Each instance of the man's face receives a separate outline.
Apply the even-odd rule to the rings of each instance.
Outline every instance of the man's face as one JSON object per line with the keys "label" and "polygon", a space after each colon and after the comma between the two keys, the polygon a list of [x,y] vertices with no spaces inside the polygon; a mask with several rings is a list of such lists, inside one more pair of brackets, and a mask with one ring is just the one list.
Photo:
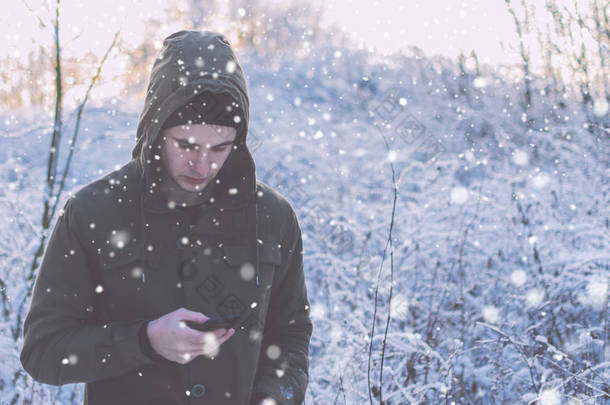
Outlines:
{"label": "man's face", "polygon": [[206,124],[194,124],[177,126],[166,129],[160,133],[160,160],[164,170],[164,184],[161,189],[167,193],[168,198],[176,202],[191,204],[197,201],[198,196],[216,175],[221,168],[231,151],[232,146],[236,136],[236,129],[231,127]]}

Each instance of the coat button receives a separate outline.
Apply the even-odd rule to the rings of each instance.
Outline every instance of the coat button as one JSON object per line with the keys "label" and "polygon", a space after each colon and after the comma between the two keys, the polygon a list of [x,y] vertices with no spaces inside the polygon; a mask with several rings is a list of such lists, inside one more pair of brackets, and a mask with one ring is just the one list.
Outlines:
{"label": "coat button", "polygon": [[197,398],[203,396],[206,390],[205,386],[202,384],[196,384],[192,387],[191,391],[192,395]]}

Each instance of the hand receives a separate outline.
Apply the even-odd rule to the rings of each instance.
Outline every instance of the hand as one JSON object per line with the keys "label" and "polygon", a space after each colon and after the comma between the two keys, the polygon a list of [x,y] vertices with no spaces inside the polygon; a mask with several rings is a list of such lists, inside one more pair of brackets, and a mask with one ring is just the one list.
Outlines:
{"label": "hand", "polygon": [[188,327],[184,321],[191,321],[203,323],[210,318],[199,312],[191,311],[184,308],[180,308],[150,322],[147,326],[147,333],[152,347],[158,354],[171,361],[181,364],[186,364],[199,355],[204,355],[211,357],[216,355],[221,345],[235,333],[235,329],[222,328],[207,332],[199,331]]}

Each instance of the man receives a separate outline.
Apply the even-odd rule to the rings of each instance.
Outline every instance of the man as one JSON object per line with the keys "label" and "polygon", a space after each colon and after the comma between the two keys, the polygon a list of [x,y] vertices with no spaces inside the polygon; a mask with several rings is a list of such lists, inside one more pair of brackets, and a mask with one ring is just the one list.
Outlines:
{"label": "man", "polygon": [[[85,382],[85,405],[260,404],[302,404],[308,382],[309,348],[312,326],[303,271],[301,231],[295,214],[287,200],[268,186],[256,180],[254,162],[245,144],[250,111],[245,76],[225,36],[209,31],[179,31],[167,37],[153,67],[131,162],[85,187],[68,200],[50,238],[39,271],[24,328],[24,343],[20,358],[24,368],[36,381],[56,385]],[[198,330],[210,319],[224,319],[209,332]]]}

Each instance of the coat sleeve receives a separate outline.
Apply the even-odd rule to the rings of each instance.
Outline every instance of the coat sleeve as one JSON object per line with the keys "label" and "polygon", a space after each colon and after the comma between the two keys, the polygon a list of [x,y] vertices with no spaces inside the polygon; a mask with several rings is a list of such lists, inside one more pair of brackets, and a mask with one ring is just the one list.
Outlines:
{"label": "coat sleeve", "polygon": [[24,342],[20,356],[21,365],[37,382],[54,385],[88,382],[119,376],[134,368],[155,362],[141,348],[141,327],[150,319],[142,319],[104,324],[96,324],[94,317],[95,294],[97,285],[83,245],[82,232],[83,218],[79,218],[73,199],[69,199],[51,234],[36,280],[29,310],[24,323]]}
{"label": "coat sleeve", "polygon": [[[309,343],[312,333],[313,327],[309,314],[310,308],[304,276],[301,231],[294,211],[290,209],[291,213],[289,226],[282,244],[282,270],[273,282],[268,312],[264,330],[259,363],[252,395],[254,402],[263,397],[271,397],[281,405],[294,405],[303,403],[308,382],[309,356]],[[278,348],[280,357],[276,356]]]}

